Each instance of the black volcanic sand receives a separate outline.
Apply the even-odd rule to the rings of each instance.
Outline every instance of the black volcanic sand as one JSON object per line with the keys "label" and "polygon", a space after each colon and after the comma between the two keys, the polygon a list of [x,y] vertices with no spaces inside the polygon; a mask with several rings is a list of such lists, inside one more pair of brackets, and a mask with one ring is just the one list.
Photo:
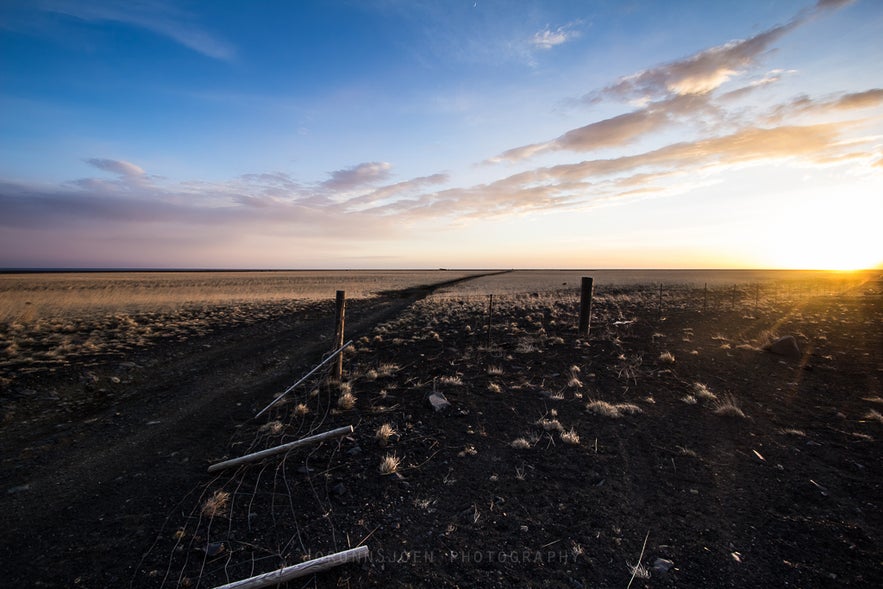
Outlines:
{"label": "black volcanic sand", "polygon": [[[626,587],[639,564],[632,587],[877,587],[883,556],[881,439],[883,435],[883,296],[852,293],[739,309],[702,310],[696,297],[657,308],[652,289],[598,290],[589,339],[577,335],[575,293],[495,297],[489,324],[487,297],[422,298],[426,291],[349,303],[349,331],[358,341],[345,358],[345,378],[356,399],[353,409],[338,409],[339,384],[313,380],[256,421],[252,415],[319,360],[330,346],[331,305],[309,306],[289,315],[135,349],[123,357],[97,357],[54,370],[20,375],[4,383],[0,492],[2,577],[6,586],[83,587],[210,587],[362,544],[370,548],[370,560],[293,581],[292,587]],[[351,423],[354,434],[211,476],[205,468],[214,462]],[[760,348],[774,335],[795,335],[800,357],[776,356]],[[619,418],[586,409],[591,400],[623,405]],[[437,413],[426,398],[435,389],[452,405]],[[382,474],[378,468],[386,455],[399,457],[398,473]],[[384,422],[396,430],[384,448],[374,434]],[[558,428],[578,434],[578,445],[567,444]],[[205,502],[218,491],[220,499],[213,516]],[[522,437],[527,448],[511,446]]]}

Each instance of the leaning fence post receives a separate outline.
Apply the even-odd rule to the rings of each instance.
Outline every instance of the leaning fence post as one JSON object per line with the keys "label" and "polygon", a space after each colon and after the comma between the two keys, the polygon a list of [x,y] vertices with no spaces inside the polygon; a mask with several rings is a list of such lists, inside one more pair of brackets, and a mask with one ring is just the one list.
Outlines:
{"label": "leaning fence post", "polygon": [[[344,342],[345,318],[346,297],[344,289],[336,291],[336,325],[334,347],[336,349],[340,348]],[[343,353],[338,355],[334,371],[334,376],[338,381],[342,381],[343,359]]]}
{"label": "leaning fence post", "polygon": [[581,282],[580,312],[579,319],[579,326],[578,333],[582,336],[588,336],[590,329],[590,321],[592,301],[593,285],[593,277],[582,277]]}

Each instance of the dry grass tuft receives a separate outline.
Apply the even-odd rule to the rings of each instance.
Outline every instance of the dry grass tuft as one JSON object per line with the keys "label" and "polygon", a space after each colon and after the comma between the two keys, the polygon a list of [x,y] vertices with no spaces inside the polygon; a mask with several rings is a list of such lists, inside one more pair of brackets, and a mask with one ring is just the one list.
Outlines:
{"label": "dry grass tuft", "polygon": [[377,369],[378,377],[386,377],[390,376],[394,374],[399,370],[399,366],[397,364],[389,363],[381,363]]}
{"label": "dry grass tuft", "polygon": [[684,446],[676,446],[680,455],[684,456],[688,456],[694,458],[698,458],[699,456],[695,451]]}
{"label": "dry grass tuft", "polygon": [[518,438],[513,441],[510,444],[511,447],[518,450],[526,450],[531,448],[531,444],[527,439],[523,438]]}
{"label": "dry grass tuft", "polygon": [[308,406],[304,403],[298,403],[294,408],[294,414],[298,416],[304,416],[309,414],[310,410]]}
{"label": "dry grass tuft", "polygon": [[202,515],[211,518],[223,515],[229,505],[230,493],[225,491],[216,490],[213,495],[204,502],[201,511]]}
{"label": "dry grass tuft", "polygon": [[805,437],[806,435],[804,431],[799,429],[791,428],[787,428],[780,431],[782,434],[798,437]]}
{"label": "dry grass tuft", "polygon": [[875,421],[883,424],[883,416],[878,411],[871,409],[862,417],[866,420]]}
{"label": "dry grass tuft", "polygon": [[693,395],[699,399],[706,400],[717,400],[717,395],[710,390],[706,385],[698,382],[693,382]]}
{"label": "dry grass tuft", "polygon": [[384,423],[377,429],[375,433],[375,437],[380,445],[384,448],[388,443],[389,439],[397,433],[395,429],[388,423]]}
{"label": "dry grass tuft", "polygon": [[284,427],[282,423],[277,420],[262,425],[259,429],[260,432],[268,432],[272,434],[277,435],[283,431]]}
{"label": "dry grass tuft", "polygon": [[671,364],[675,364],[675,357],[671,352],[665,351],[660,354],[659,358],[660,362]]}
{"label": "dry grass tuft", "polygon": [[590,412],[596,414],[612,418],[619,418],[626,414],[639,414],[643,412],[641,408],[634,404],[626,403],[612,404],[608,402],[599,400],[592,400],[586,405],[586,409]]}
{"label": "dry grass tuft", "polygon": [[354,408],[357,398],[350,392],[345,392],[340,395],[337,404],[338,408],[342,410],[349,410]]}
{"label": "dry grass tuft", "polygon": [[716,401],[714,412],[717,415],[728,417],[734,417],[744,419],[746,416],[739,406],[734,397],[728,395]]}
{"label": "dry grass tuft", "polygon": [[679,400],[689,405],[694,405],[698,402],[695,396],[687,394]]}
{"label": "dry grass tuft", "polygon": [[438,382],[443,385],[458,386],[462,386],[464,383],[461,377],[457,375],[453,376],[443,376],[438,379]]}
{"label": "dry grass tuft", "polygon": [[557,419],[553,419],[541,418],[534,423],[546,431],[563,431],[563,426]]}
{"label": "dry grass tuft", "polygon": [[501,387],[498,384],[494,383],[489,383],[488,385],[488,389],[490,392],[497,393],[501,393],[502,391]]}
{"label": "dry grass tuft", "polygon": [[575,446],[580,444],[580,437],[573,427],[568,431],[562,431],[559,435],[560,439],[566,444]]}
{"label": "dry grass tuft", "polygon": [[491,376],[499,376],[503,375],[504,372],[502,368],[498,366],[494,366],[492,365],[487,367],[487,374]]}
{"label": "dry grass tuft", "polygon": [[379,468],[379,470],[382,474],[387,475],[395,473],[397,471],[401,461],[401,459],[394,454],[387,454],[381,462]]}

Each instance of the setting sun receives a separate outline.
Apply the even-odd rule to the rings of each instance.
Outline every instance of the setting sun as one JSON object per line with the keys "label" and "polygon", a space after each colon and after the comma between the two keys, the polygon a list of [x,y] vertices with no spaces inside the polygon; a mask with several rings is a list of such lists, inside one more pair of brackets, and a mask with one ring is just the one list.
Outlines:
{"label": "setting sun", "polygon": [[879,196],[883,191],[883,186],[875,195],[868,191],[859,191],[830,198],[825,195],[813,194],[808,198],[802,194],[799,200],[786,198],[778,216],[766,229],[767,239],[771,257],[771,267],[798,269],[854,270],[872,268],[883,262],[883,241],[880,236],[878,224],[883,215],[883,203]]}

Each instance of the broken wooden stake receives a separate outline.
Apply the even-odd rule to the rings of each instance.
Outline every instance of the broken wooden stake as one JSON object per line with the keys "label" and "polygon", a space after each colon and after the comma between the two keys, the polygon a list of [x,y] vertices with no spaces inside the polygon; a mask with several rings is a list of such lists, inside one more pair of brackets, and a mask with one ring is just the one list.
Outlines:
{"label": "broken wooden stake", "polygon": [[274,571],[220,586],[214,589],[254,589],[282,584],[290,580],[325,571],[334,567],[367,558],[369,551],[365,545],[308,561],[300,564],[287,567]]}
{"label": "broken wooden stake", "polygon": [[353,426],[349,425],[344,427],[311,436],[285,444],[236,458],[214,464],[208,467],[208,472],[211,473],[223,469],[277,454],[302,446],[332,438],[347,435],[354,431]]}

